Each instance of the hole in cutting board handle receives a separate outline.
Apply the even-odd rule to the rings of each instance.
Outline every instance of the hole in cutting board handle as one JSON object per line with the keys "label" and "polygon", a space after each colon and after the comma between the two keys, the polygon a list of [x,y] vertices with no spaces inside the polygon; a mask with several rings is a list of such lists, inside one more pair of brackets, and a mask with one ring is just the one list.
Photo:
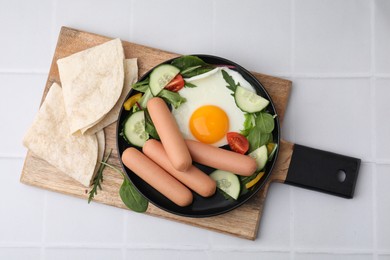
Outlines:
{"label": "hole in cutting board handle", "polygon": [[295,143],[292,155],[291,160],[286,178],[285,183],[309,189],[327,193],[346,198],[353,198],[353,196],[357,180],[361,160],[360,159],[304,146],[296,144]]}
{"label": "hole in cutting board handle", "polygon": [[346,172],[344,170],[340,169],[341,170],[338,170],[337,174],[337,178],[340,183],[344,182],[347,176]]}

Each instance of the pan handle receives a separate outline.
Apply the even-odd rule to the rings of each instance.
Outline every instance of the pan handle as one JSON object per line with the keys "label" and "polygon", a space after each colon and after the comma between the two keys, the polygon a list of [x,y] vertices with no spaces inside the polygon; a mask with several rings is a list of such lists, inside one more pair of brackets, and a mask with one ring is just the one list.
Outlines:
{"label": "pan handle", "polygon": [[329,152],[295,144],[294,146],[292,155],[285,182],[287,184],[327,193],[346,198],[353,198],[356,183],[361,160],[356,158]]}

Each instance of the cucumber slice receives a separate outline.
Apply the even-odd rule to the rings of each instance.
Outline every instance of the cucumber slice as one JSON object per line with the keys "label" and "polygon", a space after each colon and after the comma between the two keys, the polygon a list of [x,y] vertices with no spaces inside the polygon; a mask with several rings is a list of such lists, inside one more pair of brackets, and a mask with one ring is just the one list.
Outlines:
{"label": "cucumber slice", "polygon": [[150,77],[149,85],[153,96],[157,96],[162,89],[181,71],[176,67],[172,65],[166,64],[164,64],[157,67],[151,72]]}
{"label": "cucumber slice", "polygon": [[123,134],[127,141],[136,146],[141,147],[144,145],[145,141],[149,138],[149,134],[145,131],[145,118],[144,111],[141,110],[134,113],[128,117],[124,125]]}
{"label": "cucumber slice", "polygon": [[251,157],[255,159],[257,164],[257,171],[258,171],[262,170],[267,162],[268,158],[268,151],[266,145],[263,145],[256,149],[248,155]]}
{"label": "cucumber slice", "polygon": [[250,91],[240,86],[237,86],[234,96],[237,106],[244,112],[252,113],[260,111],[264,109],[269,103],[269,101],[253,92]]}
{"label": "cucumber slice", "polygon": [[216,170],[209,175],[209,176],[216,181],[217,185],[217,187],[234,199],[237,200],[238,197],[240,193],[240,182],[238,177],[234,174],[233,173],[221,170]]}

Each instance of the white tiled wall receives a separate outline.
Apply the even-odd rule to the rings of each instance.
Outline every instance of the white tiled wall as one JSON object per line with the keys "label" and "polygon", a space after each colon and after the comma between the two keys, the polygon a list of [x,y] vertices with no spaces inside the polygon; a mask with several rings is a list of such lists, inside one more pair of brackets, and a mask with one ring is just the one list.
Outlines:
{"label": "white tiled wall", "polygon": [[[0,235],[0,259],[211,259],[228,259],[247,258],[260,259],[327,260],[334,259],[361,260],[365,259],[390,260],[390,127],[390,0],[246,0],[240,1],[224,0],[167,0],[71,1],[49,0],[17,1],[0,0],[0,111]],[[58,35],[61,26],[68,26],[180,53],[204,53],[220,55],[233,60],[252,70],[292,79],[294,84],[283,128],[283,137],[291,141],[361,158],[362,164],[354,199],[348,200],[280,184],[272,184],[267,198],[258,239],[249,241],[157,218],[77,199],[20,184],[19,179],[26,151],[21,144],[22,137],[38,108]]]}

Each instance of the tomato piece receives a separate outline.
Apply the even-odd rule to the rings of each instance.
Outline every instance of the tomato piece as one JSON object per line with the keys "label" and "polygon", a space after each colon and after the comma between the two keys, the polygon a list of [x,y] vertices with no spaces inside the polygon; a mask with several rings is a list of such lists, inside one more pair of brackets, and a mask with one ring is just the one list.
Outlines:
{"label": "tomato piece", "polygon": [[244,154],[248,151],[249,147],[249,143],[245,136],[242,135],[242,134],[235,132],[228,132],[227,135],[227,141],[231,149],[236,152],[242,154]]}
{"label": "tomato piece", "polygon": [[165,87],[165,89],[175,92],[177,92],[183,88],[185,84],[185,82],[181,74],[177,74]]}

